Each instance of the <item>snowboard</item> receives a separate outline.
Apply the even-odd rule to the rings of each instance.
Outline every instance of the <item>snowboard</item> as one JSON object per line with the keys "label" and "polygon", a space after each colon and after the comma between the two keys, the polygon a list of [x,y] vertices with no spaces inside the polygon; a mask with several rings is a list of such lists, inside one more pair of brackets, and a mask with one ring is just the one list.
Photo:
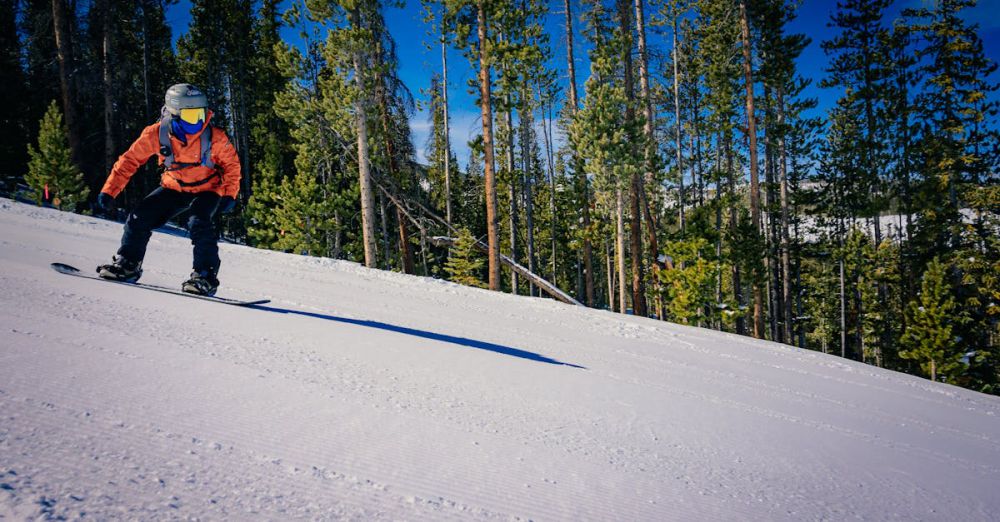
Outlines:
{"label": "snowboard", "polygon": [[51,263],[50,265],[55,271],[64,274],[99,281],[128,286],[186,297],[199,299],[218,303],[245,307],[269,303],[270,299],[264,299],[247,301],[237,300],[213,296],[207,296],[183,292],[182,290],[156,285],[141,283],[133,283],[104,279],[96,275],[89,275],[72,266],[62,263]]}

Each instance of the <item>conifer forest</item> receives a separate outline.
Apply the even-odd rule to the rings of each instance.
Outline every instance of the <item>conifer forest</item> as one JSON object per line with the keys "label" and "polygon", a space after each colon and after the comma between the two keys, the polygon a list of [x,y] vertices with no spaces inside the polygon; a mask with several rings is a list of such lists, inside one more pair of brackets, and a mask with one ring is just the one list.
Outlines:
{"label": "conifer forest", "polygon": [[[166,87],[185,81],[207,93],[215,125],[225,130],[239,153],[243,175],[236,213],[218,217],[224,238],[260,248],[355,261],[373,267],[771,340],[1000,395],[1000,135],[997,61],[1000,49],[984,43],[983,31],[969,14],[977,0],[829,0],[820,8],[826,39],[792,29],[803,12],[800,0],[409,0],[407,9],[419,8],[421,27],[408,35],[392,34],[388,20],[405,2],[366,0],[190,0],[185,27],[172,27],[167,14],[178,0],[0,0],[0,97],[5,101],[0,128],[0,182],[5,196],[97,215],[94,203],[113,164],[145,127],[158,120]],[[122,215],[160,182],[155,161],[148,162],[118,199]],[[423,46],[428,88],[415,89],[400,76],[401,49]],[[819,47],[827,66],[804,72],[803,51]],[[474,114],[474,132],[456,131],[455,114]],[[430,129],[417,140],[412,129],[418,123]]]}

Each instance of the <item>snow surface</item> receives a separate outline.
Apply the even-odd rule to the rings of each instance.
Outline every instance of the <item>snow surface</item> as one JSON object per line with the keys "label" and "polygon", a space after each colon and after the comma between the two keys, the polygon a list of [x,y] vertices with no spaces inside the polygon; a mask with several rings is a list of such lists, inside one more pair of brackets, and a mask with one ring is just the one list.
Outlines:
{"label": "snow surface", "polygon": [[[1000,512],[1000,399],[792,347],[705,330],[457,286],[446,282],[366,269],[356,264],[222,245],[221,295],[239,298],[270,297],[271,305],[244,309],[60,275],[47,266],[57,260],[88,270],[114,253],[122,225],[0,199],[0,518],[200,519],[623,520],[998,520]],[[189,273],[190,245],[184,237],[157,233],[150,244],[144,281],[177,286]]]}

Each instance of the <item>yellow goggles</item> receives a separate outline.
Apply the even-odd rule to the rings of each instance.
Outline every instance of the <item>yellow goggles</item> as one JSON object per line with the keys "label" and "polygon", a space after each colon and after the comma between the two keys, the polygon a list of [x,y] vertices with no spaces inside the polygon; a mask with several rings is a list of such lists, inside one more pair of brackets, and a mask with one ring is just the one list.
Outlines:
{"label": "yellow goggles", "polygon": [[186,108],[180,110],[180,119],[185,122],[192,124],[196,124],[205,120],[206,112],[205,108]]}

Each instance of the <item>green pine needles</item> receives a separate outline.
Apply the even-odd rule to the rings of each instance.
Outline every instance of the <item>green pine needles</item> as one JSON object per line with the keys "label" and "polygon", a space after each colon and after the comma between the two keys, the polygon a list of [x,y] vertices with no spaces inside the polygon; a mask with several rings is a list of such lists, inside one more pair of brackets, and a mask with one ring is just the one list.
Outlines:
{"label": "green pine needles", "polygon": [[468,286],[483,288],[487,287],[481,280],[477,274],[481,273],[484,263],[482,258],[477,254],[475,245],[476,241],[468,229],[464,228],[459,231],[456,243],[450,248],[448,259],[444,267],[451,281]]}
{"label": "green pine needles", "polygon": [[909,305],[907,312],[908,326],[900,341],[904,350],[899,353],[900,357],[918,362],[922,370],[934,381],[940,377],[947,381],[952,381],[961,374],[965,367],[962,361],[964,355],[963,342],[957,337],[958,327],[968,319],[958,306],[954,297],[954,293],[947,280],[946,266],[936,258],[930,262],[922,280],[920,293]]}
{"label": "green pine needles", "polygon": [[47,191],[49,200],[58,208],[75,209],[79,203],[86,201],[90,191],[85,184],[82,172],[74,165],[67,135],[68,131],[63,122],[62,113],[53,99],[41,121],[37,148],[31,144],[28,145],[29,163],[25,181],[33,190],[39,205],[44,201]]}

